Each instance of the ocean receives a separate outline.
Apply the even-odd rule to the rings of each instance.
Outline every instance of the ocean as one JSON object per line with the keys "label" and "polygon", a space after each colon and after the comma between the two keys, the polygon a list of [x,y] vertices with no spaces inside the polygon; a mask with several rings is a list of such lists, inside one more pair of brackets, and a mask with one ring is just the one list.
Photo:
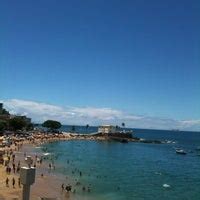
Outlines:
{"label": "ocean", "polygon": [[[43,145],[42,149],[51,154],[55,161],[56,165],[56,173],[60,176],[67,177],[66,182],[70,180],[73,186],[76,190],[77,200],[80,195],[83,200],[89,199],[102,200],[108,199],[111,200],[181,200],[200,200],[200,151],[195,149],[200,145],[200,133],[196,132],[170,131],[133,129],[135,136],[147,139],[155,139],[168,140],[171,142],[164,144],[156,144],[134,143],[130,142],[125,144],[117,142],[81,141],[61,141]],[[76,127],[77,131],[82,132],[93,132],[97,131],[97,127],[90,127],[87,131],[85,127]],[[180,147],[187,151],[187,155],[182,155],[176,154],[174,148]],[[65,132],[70,130],[70,126],[65,126],[62,128]],[[81,184],[75,187],[77,181]],[[87,191],[82,191],[84,185]],[[89,193],[87,190],[88,186],[90,189]]]}

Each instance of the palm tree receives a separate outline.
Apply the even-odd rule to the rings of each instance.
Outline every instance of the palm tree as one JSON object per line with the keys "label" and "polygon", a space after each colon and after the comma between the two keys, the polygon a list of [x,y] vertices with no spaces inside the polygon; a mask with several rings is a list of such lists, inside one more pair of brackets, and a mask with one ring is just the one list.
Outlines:
{"label": "palm tree", "polygon": [[116,127],[115,127],[117,132],[120,131],[120,128],[117,124]]}
{"label": "palm tree", "polygon": [[75,132],[76,129],[74,125],[71,127],[71,131],[74,132]]}
{"label": "palm tree", "polygon": [[[122,122],[121,126],[124,128],[125,128],[125,124],[126,123]],[[124,132],[126,131],[123,129],[123,133]]]}
{"label": "palm tree", "polygon": [[86,124],[86,133],[88,131],[89,125],[90,124]]}

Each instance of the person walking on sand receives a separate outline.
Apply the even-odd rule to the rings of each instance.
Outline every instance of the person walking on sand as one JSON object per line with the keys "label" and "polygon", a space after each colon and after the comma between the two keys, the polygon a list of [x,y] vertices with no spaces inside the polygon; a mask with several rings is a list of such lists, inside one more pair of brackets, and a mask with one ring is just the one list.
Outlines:
{"label": "person walking on sand", "polygon": [[7,176],[6,181],[6,187],[9,187],[9,180]]}
{"label": "person walking on sand", "polygon": [[21,187],[21,182],[19,177],[18,179],[18,185],[20,189]]}
{"label": "person walking on sand", "polygon": [[15,187],[15,178],[13,176],[12,183],[14,189]]}
{"label": "person walking on sand", "polygon": [[9,167],[8,170],[8,174],[12,173],[11,172],[11,167]]}
{"label": "person walking on sand", "polygon": [[16,172],[19,173],[20,169],[20,166],[17,166],[17,168]]}
{"label": "person walking on sand", "polygon": [[16,170],[15,163],[13,163],[13,172],[15,173]]}

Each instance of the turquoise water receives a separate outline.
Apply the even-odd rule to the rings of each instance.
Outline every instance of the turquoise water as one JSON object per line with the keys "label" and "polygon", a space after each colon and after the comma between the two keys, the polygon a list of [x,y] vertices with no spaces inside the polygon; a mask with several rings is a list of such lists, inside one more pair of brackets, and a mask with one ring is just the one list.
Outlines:
{"label": "turquoise water", "polygon": [[[57,165],[56,169],[57,173],[70,177],[73,185],[76,179],[81,182],[81,186],[76,186],[76,193],[82,195],[82,199],[100,199],[123,200],[128,199],[141,200],[146,199],[151,200],[164,199],[196,200],[200,199],[200,159],[199,152],[194,149],[200,145],[200,133],[188,132],[157,131],[151,130],[135,130],[136,136],[152,139],[167,139],[175,141],[175,144],[154,144],[130,143],[126,144],[114,142],[80,141],[57,142],[45,145],[47,151],[53,154]],[[187,156],[175,154],[174,147],[182,146],[188,152]],[[91,189],[90,193],[81,191],[83,184],[86,188],[90,185]],[[170,188],[163,187],[163,184],[169,184]],[[81,170],[82,176],[79,175]]]}

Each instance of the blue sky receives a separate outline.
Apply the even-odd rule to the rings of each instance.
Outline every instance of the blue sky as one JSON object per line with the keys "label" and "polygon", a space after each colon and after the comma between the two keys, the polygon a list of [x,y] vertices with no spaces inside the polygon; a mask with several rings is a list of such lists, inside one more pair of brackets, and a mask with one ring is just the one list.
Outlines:
{"label": "blue sky", "polygon": [[[78,108],[93,108],[97,115],[101,115],[98,110],[107,108],[125,113],[123,116],[127,115],[151,117],[153,119],[160,119],[184,121],[186,120],[198,122],[200,118],[200,19],[200,2],[196,0],[189,1],[183,0],[170,0],[166,1],[158,0],[147,1],[143,0],[127,1],[110,0],[62,1],[45,0],[41,1],[2,1],[0,9],[1,36],[0,55],[0,99],[4,102],[17,102],[12,99],[22,102],[35,102],[58,106],[64,110],[69,107]],[[126,122],[130,126],[138,126],[130,120]],[[30,110],[26,110],[27,114],[33,116]],[[80,120],[74,118],[75,123]],[[168,127],[175,126],[169,123]],[[160,126],[155,124],[155,128]]]}

